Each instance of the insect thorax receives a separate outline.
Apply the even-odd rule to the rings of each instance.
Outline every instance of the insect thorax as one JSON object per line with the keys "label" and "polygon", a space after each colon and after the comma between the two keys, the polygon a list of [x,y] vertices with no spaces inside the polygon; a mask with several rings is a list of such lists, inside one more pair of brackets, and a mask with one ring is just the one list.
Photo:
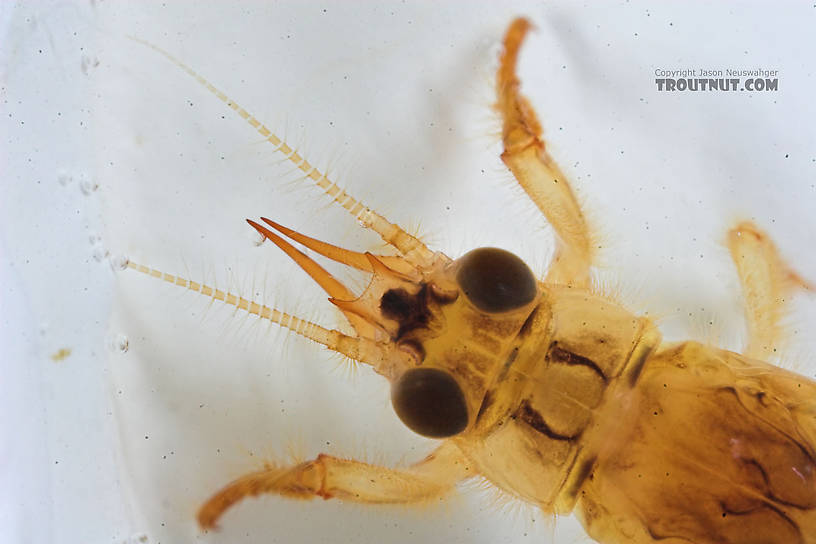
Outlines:
{"label": "insect thorax", "polygon": [[471,435],[456,441],[491,482],[518,497],[540,505],[547,511],[565,513],[572,510],[582,483],[589,474],[597,458],[623,433],[615,432],[616,422],[624,420],[631,391],[648,357],[660,342],[660,334],[648,319],[638,317],[610,301],[582,290],[547,285],[539,304],[519,334],[518,343],[506,366],[486,395],[473,433],[484,435],[475,441]]}

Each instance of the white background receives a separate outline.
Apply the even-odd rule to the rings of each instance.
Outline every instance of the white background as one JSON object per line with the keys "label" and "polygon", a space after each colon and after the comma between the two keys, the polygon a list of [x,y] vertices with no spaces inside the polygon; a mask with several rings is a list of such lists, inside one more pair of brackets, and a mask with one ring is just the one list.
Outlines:
{"label": "white background", "polygon": [[[599,279],[620,291],[632,310],[656,316],[669,339],[696,338],[739,349],[743,328],[737,279],[723,243],[726,228],[746,217],[765,227],[803,276],[816,279],[816,161],[812,32],[816,10],[811,3],[600,3],[592,6],[554,2],[456,3],[253,3],[32,2],[0,4],[1,149],[0,154],[0,541],[33,543],[180,542],[574,542],[583,533],[573,518],[559,519],[552,530],[547,517],[470,490],[446,507],[372,509],[326,501],[297,503],[271,497],[244,502],[222,519],[223,532],[204,536],[193,523],[194,510],[219,486],[269,459],[310,458],[320,452],[355,456],[387,464],[417,461],[434,446],[403,428],[390,409],[387,384],[362,367],[353,377],[316,346],[133,272],[113,272],[107,258],[118,255],[235,290],[334,327],[340,319],[316,287],[268,243],[260,247],[244,219],[264,215],[311,235],[358,250],[380,250],[378,241],[307,186],[250,128],[172,63],[126,36],[138,36],[172,52],[289,140],[359,198],[399,224],[418,229],[432,246],[454,257],[475,246],[496,245],[515,251],[543,275],[553,243],[550,231],[499,162],[498,124],[490,108],[498,42],[513,15],[527,15],[539,28],[524,47],[520,70],[523,88],[540,114],[551,151],[571,177],[601,240]],[[657,93],[654,69],[760,67],[779,70],[779,92]],[[784,363],[812,377],[816,368],[810,337],[816,323],[816,299],[799,295],[790,318],[794,333]],[[60,362],[50,358],[63,347],[72,352]]]}

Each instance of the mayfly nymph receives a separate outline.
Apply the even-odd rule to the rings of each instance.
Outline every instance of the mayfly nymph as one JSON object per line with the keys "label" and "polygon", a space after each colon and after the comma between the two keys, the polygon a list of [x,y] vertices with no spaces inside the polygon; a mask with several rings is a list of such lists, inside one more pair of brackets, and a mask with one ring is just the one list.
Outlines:
{"label": "mayfly nymph", "polygon": [[[302,499],[323,498],[368,504],[432,502],[454,491],[458,482],[479,476],[506,493],[553,514],[577,513],[589,536],[603,544],[639,543],[760,544],[816,543],[816,382],[763,361],[784,331],[778,321],[788,293],[796,288],[812,289],[783,261],[769,237],[753,223],[741,222],[729,231],[728,244],[744,293],[750,341],[741,354],[694,342],[666,343],[652,320],[634,314],[595,291],[590,280],[594,257],[591,232],[568,181],[546,149],[538,119],[530,102],[520,94],[516,69],[517,55],[531,24],[519,18],[508,29],[497,75],[497,110],[502,120],[503,162],[554,229],[558,244],[549,270],[542,280],[516,255],[497,248],[477,248],[455,259],[436,251],[345,192],[264,125],[198,74],[159,48],[147,44],[189,73],[234,111],[364,227],[374,231],[397,252],[397,256],[352,251],[304,235],[267,218],[247,219],[250,226],[290,256],[328,295],[356,333],[343,334],[235,294],[131,262],[128,267],[223,302],[270,321],[368,366],[390,382],[393,409],[403,423],[418,434],[442,440],[436,451],[407,468],[399,470],[324,454],[309,461],[287,466],[271,465],[236,479],[209,498],[197,512],[202,529],[213,529],[228,509],[250,495],[273,494]],[[350,291],[294,243],[328,259],[370,274],[370,282],[360,294]]]}

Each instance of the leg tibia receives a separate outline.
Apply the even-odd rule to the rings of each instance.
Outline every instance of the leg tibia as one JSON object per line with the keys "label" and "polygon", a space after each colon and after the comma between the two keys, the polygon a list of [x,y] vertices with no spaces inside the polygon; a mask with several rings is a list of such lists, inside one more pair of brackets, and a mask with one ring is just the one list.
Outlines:
{"label": "leg tibia", "polygon": [[503,141],[505,150],[502,155],[502,159],[514,175],[520,185],[553,227],[557,235],[558,245],[547,281],[578,286],[588,286],[592,254],[589,231],[586,221],[567,179],[545,149],[545,145],[541,138],[541,128],[534,110],[526,98],[519,93],[519,81],[515,72],[519,48],[530,27],[529,21],[517,19],[508,30],[504,42],[504,51],[497,76],[497,108],[503,119]]}
{"label": "leg tibia", "polygon": [[296,499],[335,498],[347,501],[369,504],[420,503],[442,496],[450,491],[458,481],[470,476],[469,468],[455,447],[451,445],[443,445],[421,462],[404,470],[398,470],[321,454],[314,460],[287,467],[272,467],[240,477],[215,494],[199,510],[197,518],[200,526],[205,529],[213,528],[226,510],[246,497],[264,494],[276,494]]}

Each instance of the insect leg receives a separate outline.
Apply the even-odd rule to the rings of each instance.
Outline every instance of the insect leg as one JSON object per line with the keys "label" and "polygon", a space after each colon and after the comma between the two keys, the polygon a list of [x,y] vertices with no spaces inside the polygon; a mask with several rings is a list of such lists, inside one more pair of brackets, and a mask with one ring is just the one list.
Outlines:
{"label": "insect leg", "polygon": [[779,255],[776,247],[767,235],[751,222],[742,222],[730,230],[728,236],[728,246],[739,276],[745,301],[745,311],[748,329],[748,342],[744,352],[746,356],[766,360],[777,351],[777,346],[784,338],[784,329],[779,323],[784,314],[786,299],[793,287],[799,287],[812,290],[812,286],[797,275],[784,261]]}
{"label": "insect leg", "polygon": [[556,232],[559,243],[546,281],[584,287],[589,285],[589,268],[592,258],[592,247],[589,230],[584,216],[567,179],[545,149],[545,144],[541,137],[542,130],[533,108],[527,99],[519,93],[519,81],[515,71],[519,49],[531,25],[526,19],[518,18],[512,23],[504,37],[504,50],[497,75],[497,108],[502,117],[504,151],[501,157],[526,193],[545,216]]}
{"label": "insect leg", "polygon": [[212,496],[199,510],[197,520],[202,529],[216,528],[218,520],[228,508],[247,497],[267,493],[308,500],[315,497],[336,498],[347,501],[369,504],[401,504],[425,502],[442,496],[451,491],[457,482],[474,475],[459,451],[453,444],[442,445],[422,461],[404,470],[398,470],[321,454],[316,459],[288,467],[272,467],[240,477]]}

